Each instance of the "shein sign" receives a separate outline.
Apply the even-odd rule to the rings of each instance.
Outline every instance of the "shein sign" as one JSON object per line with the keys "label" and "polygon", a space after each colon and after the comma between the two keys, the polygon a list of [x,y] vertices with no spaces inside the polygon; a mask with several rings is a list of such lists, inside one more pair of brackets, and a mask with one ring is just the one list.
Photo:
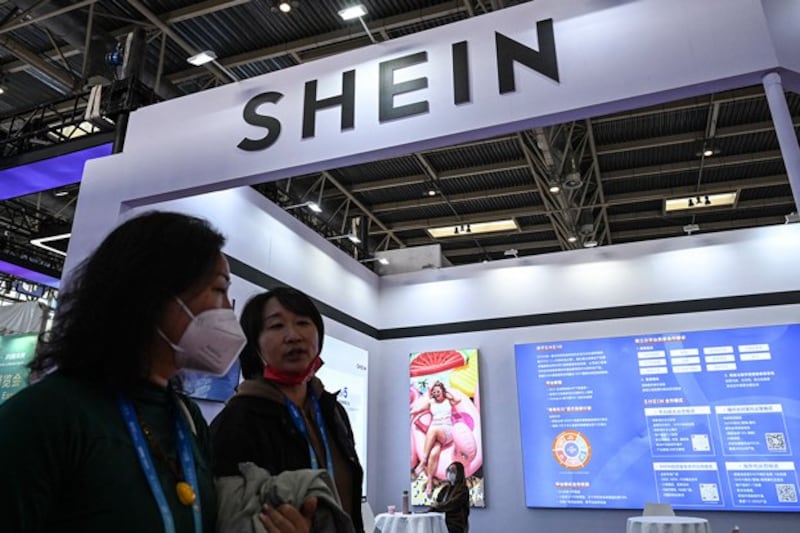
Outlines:
{"label": "shein sign", "polygon": [[[539,47],[538,51],[495,31],[496,67],[499,94],[514,92],[516,88],[514,69],[515,63],[519,63],[557,82],[559,78],[552,19],[546,19],[536,23]],[[395,71],[427,62],[428,56],[426,51],[419,52],[379,63],[379,111],[379,124],[429,112],[428,100],[421,99],[415,102],[397,106],[393,101],[396,96],[428,88],[427,76],[400,82],[395,82]],[[315,137],[316,112],[327,108],[341,107],[341,132],[355,127],[355,96],[356,70],[349,70],[342,73],[342,91],[340,95],[317,100],[317,79],[305,83],[302,130],[302,139]],[[281,123],[276,117],[259,113],[259,108],[265,104],[278,104],[285,94],[275,91],[269,91],[257,95],[247,102],[243,111],[244,121],[253,126],[264,128],[267,132],[262,138],[243,138],[237,147],[246,151],[258,151],[267,149],[276,142],[281,132]],[[471,103],[471,91],[469,80],[468,41],[452,43],[452,88],[453,100],[456,105]]]}

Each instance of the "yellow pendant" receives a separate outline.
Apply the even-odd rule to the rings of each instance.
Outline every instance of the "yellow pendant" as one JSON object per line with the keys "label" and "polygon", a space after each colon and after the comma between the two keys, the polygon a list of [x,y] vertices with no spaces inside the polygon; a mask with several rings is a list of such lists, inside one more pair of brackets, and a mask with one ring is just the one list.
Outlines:
{"label": "yellow pendant", "polygon": [[176,491],[180,502],[185,505],[188,506],[192,505],[196,499],[196,495],[192,487],[187,482],[181,481],[176,484]]}

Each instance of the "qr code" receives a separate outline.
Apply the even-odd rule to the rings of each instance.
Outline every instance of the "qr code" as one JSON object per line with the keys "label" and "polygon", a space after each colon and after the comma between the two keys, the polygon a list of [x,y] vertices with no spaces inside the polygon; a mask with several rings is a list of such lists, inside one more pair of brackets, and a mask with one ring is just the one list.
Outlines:
{"label": "qr code", "polygon": [[765,433],[767,448],[770,451],[786,451],[786,445],[785,440],[784,433]]}
{"label": "qr code", "polygon": [[701,500],[705,502],[715,502],[719,501],[719,495],[718,488],[717,484],[713,483],[700,483],[700,488]]}
{"label": "qr code", "polygon": [[798,503],[796,488],[794,484],[776,484],[777,496],[779,503]]}

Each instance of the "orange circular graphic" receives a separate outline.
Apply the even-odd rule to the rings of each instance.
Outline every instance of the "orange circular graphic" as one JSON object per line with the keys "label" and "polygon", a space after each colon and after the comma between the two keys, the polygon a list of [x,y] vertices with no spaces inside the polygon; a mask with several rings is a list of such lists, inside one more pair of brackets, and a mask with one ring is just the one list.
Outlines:
{"label": "orange circular graphic", "polygon": [[566,430],[556,436],[553,443],[553,453],[556,460],[561,466],[571,470],[575,470],[582,469],[589,461],[591,457],[591,446],[586,436],[579,432],[574,430]]}

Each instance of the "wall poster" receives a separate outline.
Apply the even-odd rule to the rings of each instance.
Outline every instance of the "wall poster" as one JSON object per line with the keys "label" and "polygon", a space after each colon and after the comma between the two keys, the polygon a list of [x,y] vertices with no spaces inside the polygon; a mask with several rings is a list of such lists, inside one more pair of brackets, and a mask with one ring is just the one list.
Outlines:
{"label": "wall poster", "polygon": [[26,386],[29,372],[26,366],[33,358],[38,340],[39,333],[0,336],[0,404]]}
{"label": "wall poster", "polygon": [[564,507],[641,509],[647,501],[669,503],[676,509],[740,511],[799,512],[800,483],[800,390],[795,379],[800,369],[800,324],[729,329],[658,333],[633,336],[515,345],[526,499],[528,507]]}
{"label": "wall poster", "polygon": [[477,349],[461,349],[412,353],[410,357],[410,382],[409,399],[410,403],[411,481],[411,504],[420,506],[431,505],[446,477],[446,469],[453,462],[457,461],[463,464],[470,493],[470,505],[484,507],[484,476],[482,460],[481,423],[480,413],[478,355]]}

